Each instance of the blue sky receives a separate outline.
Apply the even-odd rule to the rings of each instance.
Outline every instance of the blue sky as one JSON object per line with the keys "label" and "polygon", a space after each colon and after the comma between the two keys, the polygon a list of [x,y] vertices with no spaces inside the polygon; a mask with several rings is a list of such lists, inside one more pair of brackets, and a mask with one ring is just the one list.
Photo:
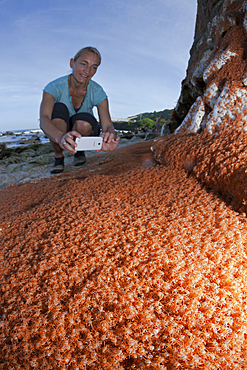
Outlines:
{"label": "blue sky", "polygon": [[88,0],[74,0],[73,2],[66,0],[0,0],[0,44],[1,48],[0,69],[0,131],[34,128],[38,128],[39,108],[42,95],[42,90],[47,83],[57,78],[70,73],[69,60],[84,46],[96,46],[102,54],[102,63],[93,79],[102,85],[108,96],[112,118],[123,118],[140,113],[173,108],[180,94],[181,82],[185,78],[189,57],[189,51],[193,42],[197,5],[197,0]]}

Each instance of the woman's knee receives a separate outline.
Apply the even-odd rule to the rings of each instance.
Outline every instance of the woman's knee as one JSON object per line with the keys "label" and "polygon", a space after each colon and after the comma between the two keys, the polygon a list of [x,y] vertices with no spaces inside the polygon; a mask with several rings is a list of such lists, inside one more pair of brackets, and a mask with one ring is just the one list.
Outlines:
{"label": "woman's knee", "polygon": [[83,135],[88,136],[99,136],[100,130],[99,124],[93,115],[87,112],[80,112],[82,113],[78,113],[70,118],[70,125],[71,129],[72,127]]}
{"label": "woman's knee", "polygon": [[94,132],[92,126],[89,122],[81,120],[76,120],[73,125],[72,130],[74,130],[78,132],[83,136],[90,136],[94,135]]}
{"label": "woman's knee", "polygon": [[53,124],[58,128],[65,133],[68,131],[68,127],[67,122],[66,123],[63,119],[57,118],[53,118],[55,119],[52,119]]}
{"label": "woman's knee", "polygon": [[70,131],[69,130],[69,112],[67,107],[65,104],[58,102],[59,103],[55,103],[54,106],[52,114],[52,122],[60,129],[64,132]]}

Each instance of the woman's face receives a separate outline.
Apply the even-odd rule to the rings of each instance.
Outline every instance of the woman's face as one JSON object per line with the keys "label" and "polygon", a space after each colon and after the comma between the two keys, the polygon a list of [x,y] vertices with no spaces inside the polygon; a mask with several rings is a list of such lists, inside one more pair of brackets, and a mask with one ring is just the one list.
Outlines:
{"label": "woman's face", "polygon": [[93,77],[96,72],[99,65],[99,59],[97,55],[91,52],[83,52],[79,58],[75,61],[72,58],[70,61],[70,66],[72,69],[72,74],[76,81],[81,84],[88,83],[91,78]]}

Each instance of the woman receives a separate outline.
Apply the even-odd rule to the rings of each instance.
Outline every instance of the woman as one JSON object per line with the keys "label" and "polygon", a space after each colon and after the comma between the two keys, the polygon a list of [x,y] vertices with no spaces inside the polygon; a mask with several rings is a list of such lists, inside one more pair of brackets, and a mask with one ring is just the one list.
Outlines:
{"label": "woman", "polygon": [[100,132],[100,127],[93,115],[93,106],[97,107],[100,123],[102,130],[101,137],[103,138],[102,151],[112,151],[116,149],[120,138],[116,136],[114,128],[110,118],[107,95],[99,84],[91,80],[101,62],[101,56],[98,50],[92,47],[87,47],[78,51],[74,58],[70,59],[71,74],[60,78],[51,82],[44,88],[40,111],[40,126],[50,141],[55,153],[55,163],[51,173],[61,173],[64,169],[64,162],[63,151],[66,150],[74,155],[74,165],[77,166],[84,164],[86,160],[84,152],[75,150],[76,146],[75,139],[84,136],[99,136]]}

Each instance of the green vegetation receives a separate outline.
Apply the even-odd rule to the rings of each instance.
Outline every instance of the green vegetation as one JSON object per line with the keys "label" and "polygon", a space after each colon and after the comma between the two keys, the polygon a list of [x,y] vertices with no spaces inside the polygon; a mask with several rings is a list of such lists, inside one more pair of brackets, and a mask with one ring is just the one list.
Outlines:
{"label": "green vegetation", "polygon": [[140,124],[140,126],[142,126],[147,127],[151,129],[155,126],[155,121],[149,118],[145,118],[140,121],[138,121],[136,122]]}
{"label": "green vegetation", "polygon": [[122,122],[114,122],[114,126],[116,130],[125,130],[129,131],[142,130],[142,129],[147,130],[151,130],[155,127],[155,123],[156,119],[162,115],[163,115],[163,117],[160,123],[161,128],[165,122],[169,119],[171,115],[172,109],[166,109],[162,111],[160,111],[148,112],[139,114],[131,117],[128,117],[130,121]]}
{"label": "green vegetation", "polygon": [[162,111],[157,111],[151,112],[141,113],[135,116],[137,117],[141,120],[145,118],[148,118],[153,120],[156,121],[156,120],[159,116],[163,115],[163,119],[166,121],[170,118],[171,114],[171,113],[173,109],[166,109]]}
{"label": "green vegetation", "polygon": [[165,122],[169,119],[171,115],[172,109],[166,109],[162,111],[160,111],[148,112],[139,114],[134,117],[136,118],[134,118],[129,121],[129,125],[130,123],[135,121],[136,124],[140,127],[145,127],[150,129],[154,128],[156,119],[162,115],[163,115],[163,117],[160,123],[161,128]]}

